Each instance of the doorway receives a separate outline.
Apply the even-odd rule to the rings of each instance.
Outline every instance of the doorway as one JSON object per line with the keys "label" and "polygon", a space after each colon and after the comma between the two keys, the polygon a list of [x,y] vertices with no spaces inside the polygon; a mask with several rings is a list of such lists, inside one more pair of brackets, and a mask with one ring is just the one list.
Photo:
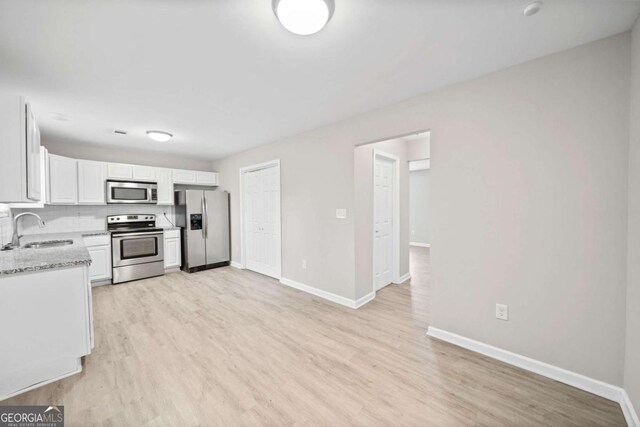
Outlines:
{"label": "doorway", "polygon": [[374,186],[373,239],[374,245],[373,270],[375,292],[383,288],[396,280],[398,276],[399,250],[399,162],[399,157],[374,149],[374,176],[373,180]]}
{"label": "doorway", "polygon": [[241,258],[242,267],[277,279],[281,279],[281,206],[280,183],[280,160],[275,160],[241,168],[240,172]]}

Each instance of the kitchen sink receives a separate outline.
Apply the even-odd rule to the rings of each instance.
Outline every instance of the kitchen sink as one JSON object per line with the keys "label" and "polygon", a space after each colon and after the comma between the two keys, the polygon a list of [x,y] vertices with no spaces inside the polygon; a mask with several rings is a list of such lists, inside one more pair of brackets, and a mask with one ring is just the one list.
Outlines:
{"label": "kitchen sink", "polygon": [[69,245],[73,244],[73,240],[51,240],[49,241],[32,242],[22,245],[22,248],[49,248],[53,247]]}

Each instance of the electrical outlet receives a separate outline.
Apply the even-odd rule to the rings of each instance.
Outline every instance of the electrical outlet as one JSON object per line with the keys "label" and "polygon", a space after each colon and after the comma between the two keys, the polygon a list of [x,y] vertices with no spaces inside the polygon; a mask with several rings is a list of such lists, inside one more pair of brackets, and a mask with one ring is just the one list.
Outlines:
{"label": "electrical outlet", "polygon": [[306,259],[303,259],[302,262],[302,268],[305,269],[307,268],[307,263]]}
{"label": "electrical outlet", "polygon": [[336,218],[341,219],[346,219],[347,217],[347,210],[345,209],[336,209]]}
{"label": "electrical outlet", "polygon": [[504,304],[496,304],[495,313],[496,318],[501,320],[508,321],[508,306]]}

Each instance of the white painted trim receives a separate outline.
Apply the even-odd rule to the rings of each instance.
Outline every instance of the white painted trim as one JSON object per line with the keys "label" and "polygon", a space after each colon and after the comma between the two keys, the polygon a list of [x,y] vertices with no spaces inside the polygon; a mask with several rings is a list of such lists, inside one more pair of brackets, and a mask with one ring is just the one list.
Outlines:
{"label": "white painted trim", "polygon": [[336,294],[313,287],[293,280],[282,277],[279,282],[287,286],[313,295],[350,308],[357,309],[375,298],[375,291],[357,300],[353,300]]}
{"label": "white painted trim", "polygon": [[503,362],[577,388],[620,404],[626,420],[630,427],[640,427],[637,414],[634,410],[632,404],[623,388],[598,380],[515,353],[430,326],[427,331],[427,335],[498,360]]}
{"label": "white painted trim", "polygon": [[638,414],[635,410],[631,401],[626,391],[622,390],[621,400],[619,402],[626,421],[629,427],[640,427],[640,420]]}
{"label": "white painted trim", "polygon": [[[91,287],[93,288],[101,286],[110,285],[112,284],[112,279],[103,279],[105,280],[100,280],[91,282]],[[165,269],[165,273],[167,272]]]}
{"label": "white painted trim", "polygon": [[409,243],[410,246],[421,247],[430,248],[431,245],[426,243],[412,242]]}
{"label": "white painted trim", "polygon": [[243,167],[239,169],[239,191],[240,195],[239,199],[240,219],[240,245],[241,259],[239,268],[246,269],[245,237],[244,226],[244,212],[243,208],[244,190],[244,175],[245,173],[273,167],[277,167],[278,177],[279,193],[278,210],[277,214],[279,223],[278,246],[279,250],[277,251],[278,269],[278,273],[276,279],[280,279],[282,276],[282,218],[281,210],[282,200],[282,188],[281,177],[280,158],[249,166]]}
{"label": "white painted trim", "polygon": [[374,292],[370,292],[370,293],[356,300],[354,304],[353,308],[357,309],[363,306],[374,299],[375,299],[376,295],[376,293]]}
{"label": "white painted trim", "polygon": [[230,266],[238,269],[244,269],[242,263],[234,261],[231,261],[230,264]]}
{"label": "white painted trim", "polygon": [[387,153],[380,150],[374,149],[372,160],[372,193],[373,197],[372,236],[373,251],[372,264],[372,288],[374,293],[378,290],[376,285],[375,272],[375,262],[376,258],[375,247],[375,172],[376,158],[381,157],[393,162],[393,221],[392,231],[393,235],[392,249],[393,261],[392,277],[396,279],[391,283],[401,283],[399,275],[400,253],[400,246],[399,242],[400,238],[400,157]]}
{"label": "white painted trim", "polygon": [[393,283],[397,284],[401,284],[405,282],[411,278],[411,277],[410,273],[406,273],[405,275],[401,276],[398,280]]}

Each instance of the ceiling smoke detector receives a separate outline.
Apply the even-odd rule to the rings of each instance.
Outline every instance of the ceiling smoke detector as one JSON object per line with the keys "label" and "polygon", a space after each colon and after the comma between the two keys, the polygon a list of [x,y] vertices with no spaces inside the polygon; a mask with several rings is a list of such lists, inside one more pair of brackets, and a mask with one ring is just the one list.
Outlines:
{"label": "ceiling smoke detector", "polygon": [[528,16],[526,17],[532,16],[539,12],[542,6],[542,1],[534,1],[525,7],[523,12],[524,16]]}

